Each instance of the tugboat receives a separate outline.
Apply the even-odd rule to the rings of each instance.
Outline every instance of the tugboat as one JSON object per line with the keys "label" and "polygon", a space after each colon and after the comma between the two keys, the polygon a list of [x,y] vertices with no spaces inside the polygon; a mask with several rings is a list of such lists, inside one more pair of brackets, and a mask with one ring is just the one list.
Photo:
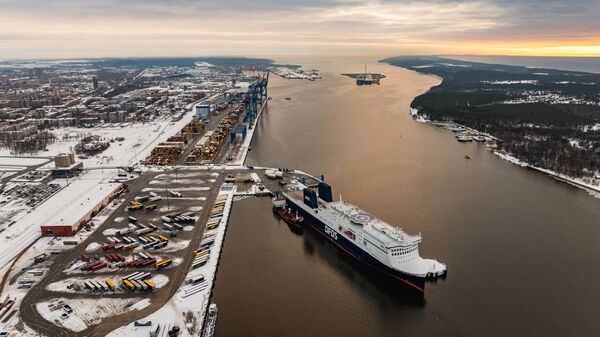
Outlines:
{"label": "tugboat", "polygon": [[276,196],[272,198],[273,207],[273,211],[282,219],[288,224],[297,228],[301,228],[302,224],[304,220],[303,217],[299,216],[297,211],[294,213],[291,209],[287,207],[285,198],[282,196]]}

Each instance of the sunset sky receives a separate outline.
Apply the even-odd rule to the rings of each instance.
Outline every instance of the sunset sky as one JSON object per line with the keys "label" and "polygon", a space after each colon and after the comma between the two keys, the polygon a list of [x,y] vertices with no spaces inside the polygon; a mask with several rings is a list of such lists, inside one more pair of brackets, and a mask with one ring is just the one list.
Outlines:
{"label": "sunset sky", "polygon": [[390,0],[297,0],[196,1],[188,0],[0,0],[0,59],[127,56],[269,55],[314,54],[354,54],[386,56],[408,54],[462,54],[600,56],[600,1],[586,0],[565,1],[551,0],[517,1],[512,0],[461,1],[457,0],[394,1]]}

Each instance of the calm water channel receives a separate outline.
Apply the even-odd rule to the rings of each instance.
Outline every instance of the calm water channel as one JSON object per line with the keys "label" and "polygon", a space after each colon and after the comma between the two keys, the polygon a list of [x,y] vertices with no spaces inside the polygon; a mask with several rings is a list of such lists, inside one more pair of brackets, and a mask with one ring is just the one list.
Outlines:
{"label": "calm water channel", "polygon": [[299,235],[273,216],[269,199],[246,199],[234,205],[217,278],[214,300],[219,306],[218,336],[599,336],[600,325],[600,200],[581,190],[515,166],[496,157],[479,145],[457,143],[449,131],[414,122],[408,115],[408,107],[413,98],[439,82],[435,78],[370,61],[369,70],[384,73],[387,77],[380,86],[356,87],[353,80],[339,75],[343,72],[358,72],[365,68],[361,59],[293,59],[277,60],[310,65],[323,71],[323,80],[312,82],[271,77],[268,94],[274,98],[259,123],[248,162],[252,164],[298,168],[317,175],[323,173],[337,194],[410,233],[422,233],[421,256],[438,259],[448,265],[448,278],[429,284],[422,298],[406,287],[374,275],[343,254],[309,228]]}

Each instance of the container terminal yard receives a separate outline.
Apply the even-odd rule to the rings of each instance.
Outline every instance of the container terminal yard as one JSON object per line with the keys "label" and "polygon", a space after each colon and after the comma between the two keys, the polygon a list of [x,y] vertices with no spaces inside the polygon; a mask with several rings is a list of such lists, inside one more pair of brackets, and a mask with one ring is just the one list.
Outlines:
{"label": "container terminal yard", "polygon": [[[12,241],[3,250],[0,311],[0,333],[12,336],[46,335],[53,336],[212,336],[218,308],[211,304],[211,291],[215,280],[220,253],[225,236],[229,212],[235,197],[271,195],[271,191],[300,188],[319,180],[305,173],[289,169],[249,167],[244,165],[257,121],[268,106],[267,88],[269,72],[254,72],[253,76],[227,77],[227,84],[217,85],[202,93],[203,99],[187,104],[186,110],[172,117],[159,115],[146,122],[100,123],[90,126],[85,135],[68,136],[77,132],[78,128],[58,129],[62,141],[47,146],[62,151],[52,156],[16,157],[6,156],[8,174],[2,176],[2,203],[10,214],[0,227],[6,239]],[[152,75],[145,70],[127,76],[127,80]],[[210,69],[212,76],[223,80],[223,74]],[[75,139],[78,150],[74,152],[70,142]],[[99,86],[94,79],[93,88]]]}

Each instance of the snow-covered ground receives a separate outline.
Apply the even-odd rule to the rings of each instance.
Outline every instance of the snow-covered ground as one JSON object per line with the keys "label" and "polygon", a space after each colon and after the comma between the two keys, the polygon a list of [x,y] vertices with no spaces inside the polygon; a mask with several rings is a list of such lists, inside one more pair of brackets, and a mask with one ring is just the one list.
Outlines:
{"label": "snow-covered ground", "polygon": [[188,247],[190,242],[190,240],[185,240],[171,239],[166,247],[161,249],[161,253],[170,253],[182,250]]}
{"label": "snow-covered ground", "polygon": [[0,178],[3,179],[11,176],[12,175],[16,174],[19,171],[10,171],[0,170]]}
{"label": "snow-covered ground", "polygon": [[416,121],[422,123],[426,123],[431,121],[427,115],[420,114],[418,109],[414,108],[410,108],[410,114],[412,118]]}
{"label": "snow-covered ground", "polygon": [[[7,282],[1,291],[3,299],[7,295],[16,298],[19,303],[26,295],[29,289],[19,287],[21,281],[35,281],[39,280],[39,276],[32,275],[32,271],[40,271],[44,276],[52,261],[53,253],[59,253],[74,247],[73,245],[63,245],[61,238],[41,237],[35,240],[31,247],[25,251],[19,258],[11,264],[4,264],[0,270],[0,276],[5,276],[11,279],[23,271],[27,271],[17,278],[18,282],[11,284]],[[94,217],[90,222],[94,224],[92,230],[83,230],[79,232],[73,237],[68,239],[71,241],[83,242],[93,231],[93,230],[101,225],[119,205],[111,203],[107,208]],[[4,329],[14,329],[20,318],[18,313],[2,326]],[[46,254],[46,261],[38,263],[34,263],[34,258],[41,254]],[[0,249],[5,248],[0,245]]]}
{"label": "snow-covered ground", "polygon": [[143,319],[145,321],[152,321],[152,327],[135,327],[133,323],[121,327],[110,333],[108,337],[146,337],[153,328],[154,330],[159,323],[161,327],[169,327],[177,324],[181,329],[181,337],[185,337],[200,336],[202,325],[215,279],[217,267],[224,239],[234,195],[235,189],[222,189],[219,194],[227,197],[222,218],[220,224],[216,229],[215,241],[210,250],[210,256],[209,261],[205,265],[189,272],[188,276],[200,274],[204,275],[206,281],[197,285],[183,284],[175,295],[160,309]]}
{"label": "snow-covered ground", "polygon": [[503,152],[497,151],[493,151],[493,153],[499,157],[516,165],[523,167],[527,167],[529,165],[528,164],[518,159],[517,158]]}
{"label": "snow-covered ground", "polygon": [[[140,310],[150,304],[149,301],[135,299],[121,298],[117,299],[105,298],[83,298],[75,299],[57,298],[50,300],[37,303],[36,309],[44,319],[54,324],[58,321],[60,326],[76,332],[84,330],[89,326],[99,324],[104,318],[117,316],[131,310]],[[66,312],[63,308],[64,303],[70,305],[74,311],[65,318],[60,316]]]}
{"label": "snow-covered ground", "polygon": [[[506,159],[514,163],[523,167],[527,167],[538,171],[546,174],[554,178],[565,182],[580,188],[593,192],[592,196],[599,197],[598,193],[600,193],[600,185],[596,183],[589,182],[582,179],[572,177],[550,170],[528,164],[513,157],[509,156],[505,154],[500,158]],[[514,160],[507,159],[507,157],[513,158]],[[594,181],[598,181],[595,178]]]}
{"label": "snow-covered ground", "polygon": [[[22,166],[15,166],[7,165],[4,165],[0,166],[0,171],[9,172],[17,172],[25,169],[28,167]],[[5,157],[4,159],[6,159]]]}
{"label": "snow-covered ground", "polygon": [[173,123],[170,118],[165,117],[146,123],[106,124],[92,128],[81,128],[69,127],[56,129],[52,131],[58,139],[55,143],[48,145],[48,151],[43,155],[52,156],[62,153],[68,152],[79,142],[82,137],[89,135],[95,135],[107,140],[123,137],[122,141],[111,142],[109,147],[99,154],[85,158],[77,158],[84,163],[84,167],[115,166],[124,166],[131,165],[147,156],[155,145],[173,135],[191,120],[192,113],[187,113],[182,119]]}
{"label": "snow-covered ground", "polygon": [[482,81],[480,82],[484,84],[499,85],[504,85],[523,84],[528,84],[537,85],[539,81],[537,80],[504,80],[502,81]]}
{"label": "snow-covered ground", "polygon": [[[189,178],[197,178],[204,177],[206,173],[200,172],[184,172],[180,173],[178,172],[176,173],[167,173],[159,174],[155,176],[155,179],[170,179]],[[196,179],[193,181],[197,182],[198,180]]]}
{"label": "snow-covered ground", "polygon": [[141,310],[149,306],[151,303],[150,299],[146,299],[143,299],[135,303],[128,308],[131,310]]}
{"label": "snow-covered ground", "polygon": [[[7,240],[0,247],[0,267],[8,264],[15,256],[41,236],[40,224],[50,224],[63,210],[68,205],[77,205],[86,204],[89,191],[95,190],[104,183],[104,178],[95,174],[97,172],[91,172],[83,175],[78,179],[71,181],[70,184],[40,205],[26,214],[20,214],[20,218],[15,218],[16,223],[7,229],[3,234]],[[107,188],[105,189],[106,194],[110,193],[111,189]],[[89,204],[89,210],[97,205]]]}
{"label": "snow-covered ground", "polygon": [[50,161],[50,160],[46,158],[26,157],[0,157],[0,165],[7,166],[31,166],[43,164]]}
{"label": "snow-covered ground", "polygon": [[[92,242],[86,247],[85,251],[88,252],[92,252],[97,250],[102,246],[98,243],[96,242]],[[106,232],[105,230],[103,233]],[[110,235],[112,235],[111,233]]]}
{"label": "snow-covered ground", "polygon": [[286,79],[297,79],[310,80],[315,81],[313,80],[318,79],[321,77],[317,73],[310,71],[308,72],[300,71],[297,69],[286,67],[275,67],[270,70],[275,74]]}
{"label": "snow-covered ground", "polygon": [[[124,127],[107,127],[87,129],[71,128],[58,129],[54,131],[58,136],[59,141],[48,146],[48,151],[44,154],[50,156],[69,151],[78,141],[77,134],[70,138],[64,136],[70,133],[96,134],[108,138],[124,137],[124,141],[111,143],[111,146],[99,155],[82,160],[85,167],[90,168],[104,166],[122,166],[131,165],[148,156],[154,146],[177,132],[191,120],[193,114],[187,113],[181,120],[174,122],[165,119],[157,120],[151,123],[142,123],[130,124]],[[19,219],[15,217],[16,223],[3,233],[8,239],[0,247],[0,266],[5,266],[23,250],[41,236],[39,225],[47,222],[66,205],[75,204],[83,204],[91,208],[96,207],[83,199],[89,191],[95,189],[97,185],[107,183],[117,175],[117,169],[100,169],[87,172],[77,178],[69,180],[69,185],[29,213],[19,215]],[[27,157],[19,158],[23,163],[39,163],[43,159]],[[0,150],[0,155],[7,154],[8,150]],[[54,163],[48,163],[45,167],[51,168]]]}

